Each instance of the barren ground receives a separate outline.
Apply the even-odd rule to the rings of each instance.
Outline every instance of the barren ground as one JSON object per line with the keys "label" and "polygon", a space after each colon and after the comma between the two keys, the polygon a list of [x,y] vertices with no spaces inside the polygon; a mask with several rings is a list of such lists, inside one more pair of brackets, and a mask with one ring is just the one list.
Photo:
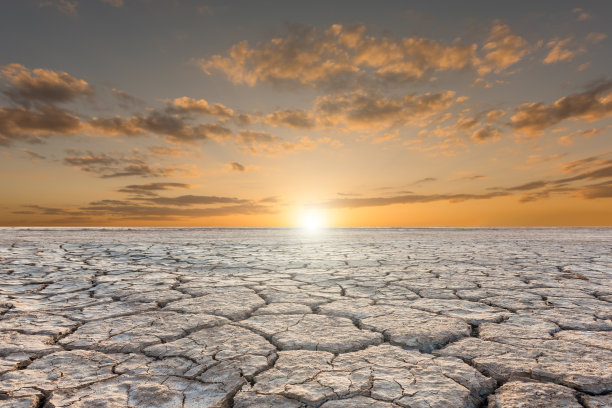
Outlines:
{"label": "barren ground", "polygon": [[422,408],[471,407],[612,407],[612,229],[335,229],[311,235],[296,230],[244,229],[0,229],[0,407],[399,407]]}

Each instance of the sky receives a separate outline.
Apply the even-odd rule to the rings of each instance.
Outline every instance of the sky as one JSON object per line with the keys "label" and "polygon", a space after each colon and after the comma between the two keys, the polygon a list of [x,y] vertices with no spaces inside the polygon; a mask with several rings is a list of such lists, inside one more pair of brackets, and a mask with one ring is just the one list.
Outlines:
{"label": "sky", "polygon": [[0,226],[298,226],[306,221],[331,226],[612,226],[612,1],[363,1],[5,0],[0,3],[0,213]]}

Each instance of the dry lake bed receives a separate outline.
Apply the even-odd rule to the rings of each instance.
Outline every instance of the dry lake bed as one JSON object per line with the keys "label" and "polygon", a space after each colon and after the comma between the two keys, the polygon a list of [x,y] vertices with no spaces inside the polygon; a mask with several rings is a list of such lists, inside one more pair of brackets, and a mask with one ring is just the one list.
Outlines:
{"label": "dry lake bed", "polygon": [[408,407],[412,408],[475,407],[612,407],[612,229],[599,228],[558,229],[333,229],[312,233],[290,229],[22,229],[0,228],[0,407]]}

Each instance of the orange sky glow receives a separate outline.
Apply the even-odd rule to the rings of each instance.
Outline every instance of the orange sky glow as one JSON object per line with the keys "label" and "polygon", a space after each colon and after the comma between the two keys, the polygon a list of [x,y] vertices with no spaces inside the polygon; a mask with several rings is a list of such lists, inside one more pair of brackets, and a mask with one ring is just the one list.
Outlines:
{"label": "orange sky glow", "polygon": [[0,4],[0,33],[6,39],[0,61],[0,226],[299,226],[305,223],[333,226],[607,226],[612,224],[612,63],[609,22],[612,17],[612,3],[599,1],[560,1],[524,2],[419,2],[383,1],[374,9],[371,2],[182,1],[152,3],[124,1],[30,0]]}

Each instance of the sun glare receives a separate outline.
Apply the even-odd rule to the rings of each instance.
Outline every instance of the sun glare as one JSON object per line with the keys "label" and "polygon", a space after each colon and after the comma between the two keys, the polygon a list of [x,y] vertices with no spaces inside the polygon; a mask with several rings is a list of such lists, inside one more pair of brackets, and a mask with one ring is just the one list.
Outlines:
{"label": "sun glare", "polygon": [[323,214],[319,211],[310,209],[306,211],[302,214],[300,223],[301,227],[309,231],[315,231],[320,229],[325,226],[324,218]]}

